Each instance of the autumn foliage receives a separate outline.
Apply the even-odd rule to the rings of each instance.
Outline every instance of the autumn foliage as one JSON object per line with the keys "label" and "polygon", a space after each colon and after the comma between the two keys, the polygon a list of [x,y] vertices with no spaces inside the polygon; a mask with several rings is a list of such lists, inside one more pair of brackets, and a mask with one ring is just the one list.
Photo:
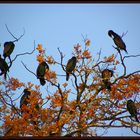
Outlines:
{"label": "autumn foliage", "polygon": [[[140,129],[140,124],[130,118],[130,115],[126,108],[126,103],[129,98],[134,99],[138,110],[140,106],[139,100],[140,84],[140,70],[127,74],[127,67],[125,64],[125,59],[131,59],[131,57],[139,57],[136,55],[124,56],[123,52],[116,49],[116,53],[101,58],[101,50],[96,56],[92,56],[90,49],[92,44],[89,39],[85,39],[83,45],[79,43],[73,46],[72,56],[77,57],[77,63],[75,69],[70,75],[69,81],[66,81],[66,64],[64,60],[66,61],[64,52],[58,48],[59,60],[54,57],[56,56],[48,56],[44,46],[42,44],[38,44],[33,51],[38,53],[35,60],[37,64],[46,61],[49,66],[55,65],[60,67],[62,71],[57,71],[53,69],[46,70],[45,75],[46,84],[42,87],[38,81],[38,85],[30,82],[23,83],[19,78],[9,77],[5,81],[2,75],[0,78],[0,99],[0,115],[2,122],[0,128],[3,135],[8,136],[29,136],[27,135],[36,136],[94,136],[98,135],[98,131],[95,130],[100,127],[105,130],[112,127],[120,128],[123,127],[129,128],[135,133],[140,134],[134,128]],[[112,77],[110,79],[110,83],[111,89],[109,90],[103,82],[101,75],[102,72],[105,68],[110,69],[114,72]],[[31,93],[28,100],[29,104],[23,105],[20,109],[19,102],[25,88],[29,90]],[[24,71],[30,71],[26,75],[34,74],[36,76],[35,70],[29,70],[27,65]],[[118,68],[123,67],[123,69],[118,75]],[[43,94],[41,88],[46,88]],[[16,99],[12,97],[16,94]],[[140,115],[138,115],[138,119],[140,120]],[[36,105],[40,106],[37,109]],[[62,80],[57,80],[61,78]]]}

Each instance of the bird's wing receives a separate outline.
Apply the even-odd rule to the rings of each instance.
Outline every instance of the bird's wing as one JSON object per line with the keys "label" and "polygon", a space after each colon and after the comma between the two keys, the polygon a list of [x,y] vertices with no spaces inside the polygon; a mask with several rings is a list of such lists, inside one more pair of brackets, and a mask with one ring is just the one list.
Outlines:
{"label": "bird's wing", "polygon": [[45,66],[44,66],[41,64],[40,64],[37,69],[37,76],[39,77],[42,76],[40,77],[44,76],[45,72]]}
{"label": "bird's wing", "polygon": [[74,70],[76,63],[76,61],[72,59],[70,59],[67,64],[66,69],[66,71],[70,73]]}

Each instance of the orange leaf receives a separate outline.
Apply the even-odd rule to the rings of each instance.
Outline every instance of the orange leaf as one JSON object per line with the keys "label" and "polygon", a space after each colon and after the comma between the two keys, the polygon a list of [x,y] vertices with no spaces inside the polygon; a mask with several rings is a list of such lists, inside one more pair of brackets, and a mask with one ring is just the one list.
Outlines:
{"label": "orange leaf", "polygon": [[38,47],[36,48],[39,52],[40,53],[44,53],[43,47],[42,44],[38,44]]}
{"label": "orange leaf", "polygon": [[115,65],[121,64],[120,63],[117,59]]}
{"label": "orange leaf", "polygon": [[55,62],[52,56],[47,56],[47,62],[50,64],[55,64]]}
{"label": "orange leaf", "polygon": [[68,84],[66,83],[64,83],[63,85],[64,89]]}
{"label": "orange leaf", "polygon": [[91,58],[90,52],[87,50],[86,49],[83,53],[83,56],[87,58],[87,59],[90,58]]}
{"label": "orange leaf", "polygon": [[38,62],[40,63],[45,61],[45,60],[44,56],[39,54],[40,55],[36,55],[38,56],[36,57]]}
{"label": "orange leaf", "polygon": [[89,39],[86,39],[85,41],[85,45],[88,46],[90,46],[91,42]]}
{"label": "orange leaf", "polygon": [[106,63],[107,62],[111,62],[115,60],[115,57],[113,53],[111,56],[105,58]]}

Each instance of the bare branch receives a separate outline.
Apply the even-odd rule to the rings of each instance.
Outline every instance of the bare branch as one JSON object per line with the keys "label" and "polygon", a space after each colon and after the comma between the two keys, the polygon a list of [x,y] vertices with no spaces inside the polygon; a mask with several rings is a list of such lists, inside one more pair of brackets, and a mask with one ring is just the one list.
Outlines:
{"label": "bare branch", "polygon": [[13,104],[13,102],[10,96],[6,93],[5,94],[10,100],[11,104],[6,101],[2,95],[1,96],[2,100],[3,98],[4,103],[10,106],[15,109],[19,116],[21,116],[21,114],[20,114],[18,109],[17,111],[17,109]]}
{"label": "bare branch", "polygon": [[124,55],[123,60],[126,58],[135,57],[139,57],[140,55],[139,53],[138,55],[133,55],[125,56]]}
{"label": "bare branch", "polygon": [[19,56],[28,54],[29,55],[33,54],[35,50],[35,40],[34,42],[34,47],[32,51],[30,52],[26,52],[19,54],[17,54],[13,60],[12,61],[12,62],[16,60],[15,59]]}
{"label": "bare branch", "polygon": [[124,78],[128,78],[129,77],[132,75],[137,74],[135,73],[140,73],[140,70],[136,71],[125,76],[124,77]]}
{"label": "bare branch", "polygon": [[136,131],[134,131],[133,127],[131,127],[131,131],[138,135],[140,135],[140,133],[138,133],[138,127]]}
{"label": "bare branch", "polygon": [[35,40],[34,42],[34,47],[32,51],[30,52],[26,52],[19,54],[17,54],[13,60],[11,60],[9,67],[10,68],[11,67],[13,62],[17,59],[17,57],[28,54],[29,55],[33,54],[35,50]]}
{"label": "bare branch", "polygon": [[15,40],[11,42],[15,42],[18,41],[23,37],[25,33],[25,29],[23,29],[23,34],[18,38],[13,35],[8,28],[9,27],[5,24],[7,30],[10,34]]}
{"label": "bare branch", "polygon": [[129,32],[127,31],[124,33],[123,31],[121,38],[122,38]]}
{"label": "bare branch", "polygon": [[63,60],[64,56],[60,50],[61,49],[57,48],[60,54],[61,58],[61,65],[62,69],[66,72],[66,71],[63,64]]}
{"label": "bare branch", "polygon": [[26,65],[21,61],[21,62],[26,69],[27,70],[31,73],[37,77],[37,75],[35,73],[28,69]]}
{"label": "bare branch", "polygon": [[46,102],[41,105],[42,108],[45,104],[47,104],[49,100],[49,98]]}
{"label": "bare branch", "polygon": [[102,50],[100,47],[100,51],[96,54],[98,54],[98,58],[96,62],[99,62],[101,56],[101,52]]}

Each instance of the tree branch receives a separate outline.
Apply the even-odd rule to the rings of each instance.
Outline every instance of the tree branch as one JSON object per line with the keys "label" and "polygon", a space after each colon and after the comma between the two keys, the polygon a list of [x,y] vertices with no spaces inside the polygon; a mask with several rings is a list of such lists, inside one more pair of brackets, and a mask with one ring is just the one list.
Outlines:
{"label": "tree branch", "polygon": [[8,28],[9,27],[5,24],[7,30],[10,34],[15,40],[11,42],[15,42],[18,41],[23,37],[25,33],[25,29],[22,30],[24,30],[22,35],[18,38],[13,35]]}
{"label": "tree branch", "polygon": [[17,58],[19,56],[28,54],[29,55],[33,54],[35,50],[35,40],[34,42],[34,48],[31,52],[27,52],[19,54],[16,55],[14,59],[10,62],[9,69],[12,65],[12,64]]}
{"label": "tree branch", "polygon": [[35,73],[28,69],[26,65],[21,61],[21,62],[26,69],[28,71],[37,77],[37,75]]}

